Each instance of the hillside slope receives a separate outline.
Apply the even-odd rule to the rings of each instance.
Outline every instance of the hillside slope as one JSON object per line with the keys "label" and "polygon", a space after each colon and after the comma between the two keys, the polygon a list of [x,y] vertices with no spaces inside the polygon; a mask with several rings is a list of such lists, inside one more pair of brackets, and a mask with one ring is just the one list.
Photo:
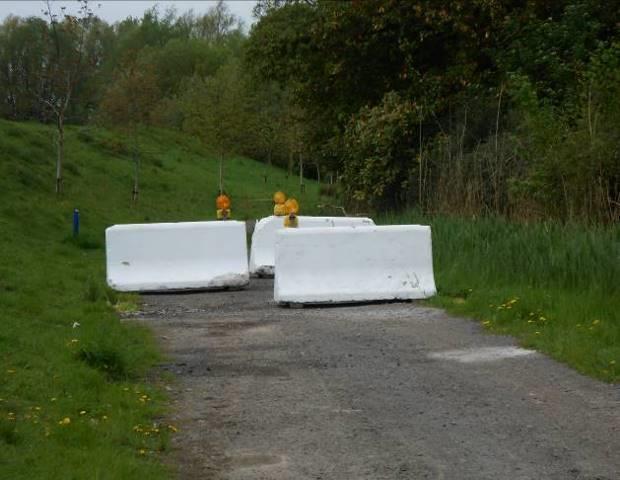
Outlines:
{"label": "hillside slope", "polygon": [[[82,127],[68,128],[64,195],[58,199],[54,193],[54,159],[53,129],[41,125],[0,121],[0,478],[135,478],[139,475],[154,479],[168,476],[157,457],[166,448],[168,436],[174,432],[175,425],[153,425],[165,402],[156,388],[139,383],[150,366],[159,358],[149,331],[120,322],[115,311],[131,308],[137,297],[115,294],[104,285],[104,227],[117,223],[214,219],[218,162],[195,141],[179,133],[157,130],[144,131],[139,138],[141,157],[141,185],[139,203],[131,205],[133,163],[130,154],[130,140],[104,130]],[[285,172],[244,158],[226,160],[225,188],[232,197],[233,216],[241,219],[269,215],[273,190],[282,189],[298,197],[303,211],[309,212],[318,201],[318,184],[306,180],[306,194],[299,195],[296,178],[287,179]],[[73,208],[81,209],[82,232],[76,241],[71,236]]]}

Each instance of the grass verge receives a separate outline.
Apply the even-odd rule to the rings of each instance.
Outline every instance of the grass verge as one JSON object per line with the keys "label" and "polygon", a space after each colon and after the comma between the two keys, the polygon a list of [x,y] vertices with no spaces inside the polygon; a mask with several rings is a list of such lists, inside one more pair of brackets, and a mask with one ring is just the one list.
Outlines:
{"label": "grass verge", "polygon": [[425,218],[413,212],[381,217],[381,223],[417,223],[430,224],[432,228],[435,275],[439,294],[429,302],[453,313],[477,318],[489,332],[514,335],[523,346],[541,351],[583,373],[608,382],[620,382],[620,257],[620,226],[588,227],[555,223],[517,224],[496,218],[464,219],[445,217]]}
{"label": "grass verge", "polygon": [[[66,144],[65,193],[60,199],[54,193],[54,160],[53,129],[36,124],[0,121],[0,479],[81,479],[168,478],[169,474],[159,459],[176,427],[152,423],[165,412],[165,398],[160,390],[143,379],[150,368],[161,360],[150,330],[119,320],[118,312],[137,308],[138,297],[118,294],[105,287],[104,254],[104,228],[116,223],[214,219],[218,164],[198,143],[176,132],[152,130],[141,133],[141,192],[138,204],[130,204],[133,172],[128,139],[105,130],[69,127]],[[240,219],[270,214],[272,194],[277,188],[296,193],[296,180],[283,172],[242,157],[226,160],[225,185],[233,200],[233,215]],[[303,211],[309,212],[318,202],[318,186],[308,180],[305,195],[298,196]],[[80,208],[82,224],[79,238],[71,238],[73,208]]]}

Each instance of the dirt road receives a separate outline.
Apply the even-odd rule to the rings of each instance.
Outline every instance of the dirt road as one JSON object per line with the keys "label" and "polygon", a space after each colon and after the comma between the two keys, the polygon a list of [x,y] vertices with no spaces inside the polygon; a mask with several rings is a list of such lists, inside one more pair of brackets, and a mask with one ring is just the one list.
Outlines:
{"label": "dirt road", "polygon": [[174,412],[172,419],[181,427],[172,444],[181,479],[458,479],[503,479],[620,480],[620,389],[586,378],[540,354],[518,349],[510,338],[484,334],[475,322],[448,316],[441,311],[407,303],[324,308],[286,309],[272,304],[272,281],[257,279],[247,291],[147,296],[142,320],[155,329],[172,361],[164,367],[178,376],[172,392]]}

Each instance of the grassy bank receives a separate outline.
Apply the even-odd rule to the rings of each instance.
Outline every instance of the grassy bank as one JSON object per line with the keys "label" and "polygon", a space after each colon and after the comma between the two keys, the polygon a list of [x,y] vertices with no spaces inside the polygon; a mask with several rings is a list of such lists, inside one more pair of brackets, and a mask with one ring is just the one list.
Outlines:
{"label": "grassy bank", "polygon": [[[161,360],[149,330],[119,321],[118,310],[135,308],[137,297],[116,294],[104,286],[104,228],[112,223],[194,220],[214,218],[218,163],[197,143],[178,133],[151,130],[140,135],[142,191],[137,205],[131,206],[132,166],[128,139],[106,131],[86,128],[69,128],[65,177],[66,192],[59,200],[54,193],[54,148],[51,129],[39,125],[0,121],[0,478],[13,479],[55,478],[72,479],[167,478],[159,458],[177,426],[152,423],[164,413],[165,400],[157,388],[143,380],[150,367]],[[233,213],[238,219],[269,214],[271,194],[277,187],[296,194],[296,179],[287,179],[283,172],[241,157],[226,161],[225,187],[233,199]],[[308,181],[306,194],[300,197],[302,208],[309,212],[317,202],[318,186]],[[71,238],[71,220],[74,207],[81,209],[82,231],[77,241]]]}
{"label": "grassy bank", "polygon": [[432,227],[435,272],[439,295],[430,301],[455,313],[475,317],[488,331],[515,335],[522,345],[540,350],[584,373],[609,382],[620,382],[620,257],[620,227],[592,228],[552,223],[528,225],[510,223],[500,219],[459,219],[442,217],[425,219],[413,213],[383,217],[383,223],[429,223]]}

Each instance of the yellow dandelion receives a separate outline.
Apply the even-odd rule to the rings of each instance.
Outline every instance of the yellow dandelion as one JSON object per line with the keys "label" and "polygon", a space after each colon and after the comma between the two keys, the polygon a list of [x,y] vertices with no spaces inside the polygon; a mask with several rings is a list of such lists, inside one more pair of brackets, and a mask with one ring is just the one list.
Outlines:
{"label": "yellow dandelion", "polygon": [[139,452],[141,455],[145,455],[146,454],[146,450],[144,449],[140,449]]}
{"label": "yellow dandelion", "polygon": [[64,418],[58,422],[59,424],[65,426],[70,424],[71,423],[71,419],[68,417],[66,417]]}

